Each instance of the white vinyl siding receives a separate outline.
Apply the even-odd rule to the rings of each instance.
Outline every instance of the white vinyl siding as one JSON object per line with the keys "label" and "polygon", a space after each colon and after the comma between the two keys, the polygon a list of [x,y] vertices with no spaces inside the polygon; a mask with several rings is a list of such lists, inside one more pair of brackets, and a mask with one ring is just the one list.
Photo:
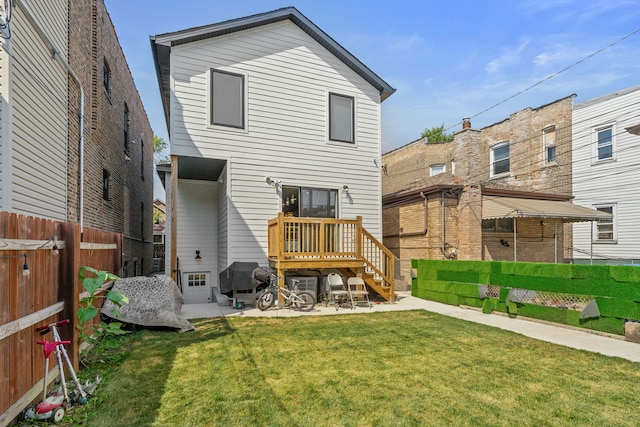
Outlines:
{"label": "white vinyl siding", "polygon": [[[574,203],[578,205],[595,207],[615,205],[614,219],[615,233],[615,244],[594,244],[593,249],[596,260],[600,255],[617,260],[632,260],[640,258],[640,222],[637,217],[640,210],[640,189],[637,163],[640,156],[640,136],[628,133],[625,129],[639,123],[637,106],[640,102],[640,86],[632,88],[574,105],[572,130],[573,152],[573,172],[572,176]],[[587,222],[573,224],[574,249],[574,258],[590,259],[591,241],[597,242],[596,227]],[[596,130],[613,127],[615,161],[596,161]]]}
{"label": "white vinyl siding", "polygon": [[[295,25],[288,21],[172,48],[172,70],[173,90],[171,112],[171,132],[172,154],[210,158],[229,159],[228,167],[229,215],[228,219],[229,263],[238,260],[264,262],[267,251],[267,221],[277,216],[281,202],[279,192],[265,183],[265,175],[282,180],[283,185],[312,188],[341,189],[344,184],[349,186],[349,196],[338,193],[340,218],[353,218],[361,214],[365,226],[376,238],[381,236],[380,191],[380,173],[372,160],[380,157],[380,95],[378,91]],[[208,76],[212,68],[246,76],[246,120],[244,132],[208,127]],[[353,97],[356,107],[354,137],[357,144],[329,144],[328,93],[336,93]]]}
{"label": "white vinyl siding", "polygon": [[[19,7],[15,7],[13,11],[11,48],[11,77],[9,85],[11,104],[10,119],[12,123],[10,140],[12,144],[10,151],[11,210],[18,213],[43,217],[58,220],[66,220],[67,206],[67,149],[68,139],[67,120],[68,114],[67,73],[51,56],[50,51],[30,24]],[[32,11],[49,36],[61,52],[67,52],[67,3],[61,0],[49,0],[32,4]]]}
{"label": "white vinyl siding", "polygon": [[[217,248],[218,260],[217,258],[218,271],[223,271],[229,265],[228,260],[228,245],[227,228],[228,214],[227,189],[228,181],[227,174],[228,168],[225,168],[218,180],[217,203],[217,217],[218,221],[217,232]],[[213,281],[217,283],[219,277],[215,276]]]}

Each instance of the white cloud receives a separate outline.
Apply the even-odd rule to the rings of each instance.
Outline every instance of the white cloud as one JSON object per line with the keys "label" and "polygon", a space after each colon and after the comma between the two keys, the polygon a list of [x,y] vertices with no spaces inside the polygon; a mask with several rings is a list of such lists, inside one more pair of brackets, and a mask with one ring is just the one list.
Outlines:
{"label": "white cloud", "polygon": [[387,34],[385,38],[385,44],[388,49],[394,51],[404,51],[413,49],[423,44],[424,39],[415,33],[411,35],[399,35]]}
{"label": "white cloud", "polygon": [[485,70],[489,73],[494,73],[499,71],[503,68],[509,65],[516,63],[520,60],[520,55],[529,44],[529,39],[523,39],[517,47],[513,48],[503,48],[502,54],[497,58],[491,61],[486,65]]}

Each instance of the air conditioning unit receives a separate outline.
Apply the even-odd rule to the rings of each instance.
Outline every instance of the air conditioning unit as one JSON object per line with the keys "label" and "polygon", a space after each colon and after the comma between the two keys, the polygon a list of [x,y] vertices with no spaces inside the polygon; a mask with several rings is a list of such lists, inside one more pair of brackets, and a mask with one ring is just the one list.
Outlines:
{"label": "air conditioning unit", "polygon": [[307,291],[311,293],[317,299],[317,277],[311,276],[286,276],[287,286],[292,287],[294,283],[294,280],[298,282],[298,290],[303,291]]}

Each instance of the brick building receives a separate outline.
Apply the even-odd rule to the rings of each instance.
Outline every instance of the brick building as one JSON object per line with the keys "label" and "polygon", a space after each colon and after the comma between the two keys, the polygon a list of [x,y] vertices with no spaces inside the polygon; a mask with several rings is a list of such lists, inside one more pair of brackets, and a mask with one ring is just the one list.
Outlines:
{"label": "brick building", "polygon": [[400,260],[397,288],[410,284],[410,260],[414,258],[478,260],[508,260],[546,262],[563,262],[570,258],[571,236],[570,222],[590,220],[599,215],[592,210],[571,205],[571,172],[572,158],[571,141],[572,95],[539,107],[520,110],[504,120],[481,129],[473,129],[468,119],[463,120],[463,129],[455,134],[453,142],[431,143],[418,140],[383,155],[383,242]]}
{"label": "brick building", "polygon": [[84,94],[84,115],[83,174],[79,168],[80,163],[79,124],[75,118],[79,115],[80,95],[78,84],[69,78],[69,121],[68,220],[82,223],[87,227],[123,233],[124,247],[122,276],[146,275],[152,272],[153,262],[153,133],[111,20],[103,0],[79,0],[69,2],[69,35],[68,39],[69,63],[82,83]]}

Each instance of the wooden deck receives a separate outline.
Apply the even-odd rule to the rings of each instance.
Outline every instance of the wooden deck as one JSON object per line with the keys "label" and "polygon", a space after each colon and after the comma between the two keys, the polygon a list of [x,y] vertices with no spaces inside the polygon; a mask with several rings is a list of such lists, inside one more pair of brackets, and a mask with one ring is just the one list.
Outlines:
{"label": "wooden deck", "polygon": [[299,269],[337,269],[347,277],[356,276],[363,277],[369,289],[390,301],[395,300],[394,271],[395,256],[362,226],[362,216],[353,220],[341,219],[286,217],[282,212],[277,217],[268,222],[268,254],[270,266],[277,269],[279,278],[288,270]]}

